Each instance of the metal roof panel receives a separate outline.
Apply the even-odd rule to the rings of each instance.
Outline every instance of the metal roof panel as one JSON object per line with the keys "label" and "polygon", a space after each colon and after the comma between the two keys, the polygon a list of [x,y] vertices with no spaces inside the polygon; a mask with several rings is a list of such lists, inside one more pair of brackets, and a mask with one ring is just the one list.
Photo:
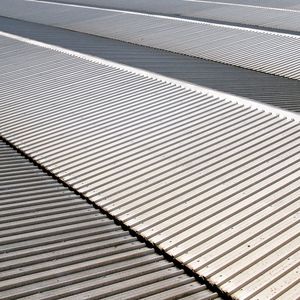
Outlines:
{"label": "metal roof panel", "polygon": [[[10,1],[3,0],[1,4],[2,15],[34,22],[61,27],[68,29],[115,39],[146,46],[152,47],[237,66],[249,69],[299,80],[300,76],[299,70],[300,64],[299,56],[300,46],[300,39],[299,35],[293,35],[239,27],[164,16],[97,8],[79,7],[66,4],[61,5],[54,2],[26,2],[16,1],[13,6]],[[83,11],[90,11],[92,15],[89,21]],[[99,14],[96,18],[95,11]],[[64,9],[62,13],[61,9],[62,5]]]}
{"label": "metal roof panel", "polygon": [[[4,34],[6,43],[11,43],[10,37],[15,39],[16,46],[24,42],[29,43],[27,49],[2,60],[16,76],[17,83],[2,86],[3,98],[1,105],[1,134],[45,167],[124,223],[198,274],[234,297],[268,297],[267,290],[285,275],[287,289],[293,289],[298,278],[295,269],[299,260],[299,115],[290,113],[248,100],[190,85],[105,61],[32,41]],[[48,57],[52,49],[65,60],[62,64],[65,71],[49,80],[34,72],[35,62],[31,60],[33,82],[28,81],[28,73],[21,71],[27,67],[27,54],[30,58],[36,52]],[[41,233],[51,235],[53,230],[46,226]],[[72,230],[76,227],[71,220],[66,230]],[[20,234],[13,237],[12,243],[24,237]],[[74,63],[78,64],[76,70],[69,69]],[[45,71],[52,65],[50,59]],[[285,292],[279,289],[278,296]],[[80,262],[85,256],[78,256]]]}
{"label": "metal roof panel", "polygon": [[[0,283],[1,299],[60,299],[64,298],[77,299],[89,298],[126,299],[154,297],[158,299],[169,299],[171,295],[177,298],[201,294],[204,299],[216,299],[217,295],[212,292],[169,262],[115,224],[85,201],[44,173],[0,140],[0,196],[1,218],[0,248],[1,254],[0,263],[1,278]],[[41,208],[38,204],[41,199],[49,206]],[[50,204],[60,203],[60,207],[51,207]],[[26,187],[27,196],[23,193]]]}
{"label": "metal roof panel", "polygon": [[[2,30],[33,39],[99,57],[161,74],[166,76],[222,91],[274,105],[293,111],[300,112],[300,81],[279,77],[232,66],[187,56],[127,43],[123,42],[76,32],[64,29],[5,18],[0,19]],[[51,62],[52,69],[46,72],[40,73],[40,76],[52,76],[53,72],[59,72],[63,67],[61,64],[62,59],[57,57],[56,61]],[[14,80],[14,73],[3,75],[9,80]],[[34,68],[37,73],[45,66],[41,65],[41,67],[35,66]],[[29,75],[32,69],[28,67],[26,71]],[[37,60],[37,53],[34,59]]]}

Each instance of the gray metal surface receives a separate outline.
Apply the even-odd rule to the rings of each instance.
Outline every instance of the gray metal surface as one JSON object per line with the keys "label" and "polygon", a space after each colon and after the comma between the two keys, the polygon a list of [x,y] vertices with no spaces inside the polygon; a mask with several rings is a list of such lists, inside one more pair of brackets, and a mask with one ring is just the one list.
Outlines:
{"label": "gray metal surface", "polygon": [[12,33],[77,51],[131,66],[141,68],[167,76],[222,91],[257,100],[266,103],[284,108],[291,111],[300,112],[300,81],[279,77],[210,61],[177,54],[161,50],[131,44],[119,41],[81,33],[59,28],[17,20],[5,18],[0,18],[1,30]]}
{"label": "gray metal surface", "polygon": [[7,299],[150,299],[216,299],[217,295],[211,292],[193,278],[188,276],[181,270],[150,249],[116,225],[85,201],[44,173],[0,140],[0,222],[1,226],[0,237],[0,299]]}
{"label": "gray metal surface", "polygon": [[258,30],[244,28],[169,17],[96,8],[86,8],[74,6],[67,6],[44,2],[33,2],[10,0],[2,0],[1,5],[1,15],[48,25],[52,25],[77,31],[116,39],[197,57],[233,65],[249,69],[286,77],[294,79],[300,79],[300,36],[283,34]]}
{"label": "gray metal surface", "polygon": [[1,134],[56,175],[124,223],[195,272],[233,297],[244,299],[295,299],[299,293],[299,242],[300,132],[299,115],[295,115],[246,100],[203,89],[93,58],[61,53],[59,49],[45,45],[35,46],[33,41],[26,43],[3,36],[1,40],[1,81],[0,124]]}
{"label": "gray metal surface", "polygon": [[201,20],[224,22],[228,24],[238,24],[248,26],[250,25],[263,28],[271,29],[284,30],[296,32],[300,32],[300,4],[298,0],[281,1],[251,0],[245,1],[241,0],[235,1],[230,1],[182,0],[132,0],[128,1],[120,0],[50,0],[49,2],[69,3],[73,4],[98,7],[135,11],[140,12],[160,14],[188,18],[195,18]]}

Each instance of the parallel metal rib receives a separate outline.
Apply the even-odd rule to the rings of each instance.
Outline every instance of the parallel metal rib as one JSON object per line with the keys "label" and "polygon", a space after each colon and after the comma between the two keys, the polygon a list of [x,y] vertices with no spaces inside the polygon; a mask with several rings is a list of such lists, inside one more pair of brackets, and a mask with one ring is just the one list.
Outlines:
{"label": "parallel metal rib", "polygon": [[[1,90],[1,134],[40,163],[90,199],[195,272],[232,296],[245,299],[269,297],[271,290],[273,299],[291,299],[299,278],[299,229],[300,133],[299,116],[224,94],[206,91],[202,94],[200,88],[165,79],[154,78],[144,72],[139,72],[99,60],[90,61],[56,51],[28,44],[3,36],[0,44],[6,49],[1,62],[3,69],[3,82]],[[52,64],[61,59],[61,69],[58,73]],[[50,236],[53,230],[45,224],[44,231]],[[48,77],[40,76],[44,71],[51,70]],[[68,227],[71,231],[75,225],[71,219]],[[20,240],[21,234],[9,238]]]}
{"label": "parallel metal rib", "polygon": [[[43,42],[57,45],[66,48],[125,64],[131,66],[144,69],[170,77],[234,94],[277,106],[300,113],[300,81],[292,80],[219,63],[172,53],[156,49],[156,50],[115,40],[84,34],[60,28],[5,18],[0,18],[1,26],[2,30]],[[62,68],[60,64],[61,60],[58,59],[53,65],[58,72]],[[40,76],[50,74],[43,72]],[[10,80],[14,80],[13,73]]]}
{"label": "parallel metal rib", "polygon": [[55,5],[42,2],[24,2],[12,0],[2,0],[1,5],[1,15],[44,24],[56,26],[77,31],[111,38],[179,53],[233,65],[249,69],[300,80],[300,61],[299,57],[300,47],[300,36],[284,34],[232,26],[228,26],[197,21],[161,16],[104,9],[92,9],[80,7],[68,6]]}
{"label": "parallel metal rib", "polygon": [[211,292],[192,278],[188,276],[158,255],[117,226],[112,221],[102,215],[84,200],[74,194],[38,169],[0,140],[0,227],[0,289],[1,299],[81,299],[85,298],[94,299],[168,299],[172,297],[186,299],[216,299],[217,295]]}
{"label": "parallel metal rib", "polygon": [[229,1],[225,0],[218,1],[188,0],[151,0],[153,1],[145,0],[134,1],[112,0],[47,0],[47,2],[54,2],[104,8],[125,10],[166,15],[179,17],[223,22],[248,26],[250,25],[268,29],[273,28],[277,30],[286,30],[299,32],[300,26],[300,5],[298,0],[273,1],[263,0],[254,1],[234,0]]}

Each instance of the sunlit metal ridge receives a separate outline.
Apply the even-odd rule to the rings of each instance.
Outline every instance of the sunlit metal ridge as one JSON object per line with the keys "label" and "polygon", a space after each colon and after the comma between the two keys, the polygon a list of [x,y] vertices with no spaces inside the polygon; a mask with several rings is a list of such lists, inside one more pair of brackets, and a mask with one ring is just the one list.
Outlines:
{"label": "sunlit metal ridge", "polygon": [[[300,121],[300,114],[293,112],[280,108],[267,104],[262,103],[254,100],[239,96],[223,92],[202,86],[193,84],[185,81],[175,79],[159,74],[123,64],[86,54],[75,51],[54,45],[49,44],[41,42],[6,32],[0,31],[0,35],[6,37],[17,40],[22,42],[41,47],[64,53],[69,55],[74,56],[90,61],[115,68],[124,70],[133,73],[146,77],[162,81],[163,82],[168,82],[187,89],[199,92],[203,94],[212,94],[216,97],[224,99],[225,98],[233,102],[235,102],[249,106],[255,106],[259,109],[271,111],[273,114],[278,115],[284,116],[288,118]],[[32,1],[34,0],[27,0]]]}
{"label": "sunlit metal ridge", "polygon": [[45,0],[23,0],[27,2],[39,3],[43,3],[52,5],[79,8],[94,10],[102,11],[113,12],[132,15],[153,17],[161,19],[169,20],[182,21],[197,24],[207,24],[218,27],[223,28],[230,28],[245,31],[257,32],[269,34],[290,37],[294,38],[299,36],[286,33],[276,32],[272,32],[262,29],[258,29],[242,27],[230,25],[211,22],[202,21],[190,19],[179,17],[175,17],[163,15],[156,14],[150,13],[152,14],[126,10],[115,9],[109,8],[105,8],[97,7],[81,4],[75,4],[60,2],[53,2]]}
{"label": "sunlit metal ridge", "polygon": [[26,42],[18,38],[0,35],[2,46],[1,64],[2,72],[1,80],[0,121],[1,133],[8,142],[113,217],[199,276],[233,298],[244,299],[265,298],[272,293],[279,299],[295,299],[299,276],[300,247],[299,240],[300,124],[298,115],[285,113],[284,111],[234,96],[171,80],[152,73],[139,73],[139,69],[132,69],[58,48]]}

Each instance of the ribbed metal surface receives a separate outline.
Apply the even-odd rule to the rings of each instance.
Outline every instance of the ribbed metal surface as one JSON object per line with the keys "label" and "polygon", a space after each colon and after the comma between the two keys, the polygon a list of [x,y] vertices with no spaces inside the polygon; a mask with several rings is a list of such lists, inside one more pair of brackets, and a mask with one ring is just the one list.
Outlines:
{"label": "ribbed metal surface", "polygon": [[12,33],[77,51],[132,66],[144,69],[167,76],[226,92],[253,99],[300,113],[300,81],[279,77],[232,66],[164,51],[95,36],[72,31],[60,28],[5,18],[0,18],[1,30]]}
{"label": "ribbed metal surface", "polygon": [[202,93],[196,88],[183,86],[168,80],[158,80],[123,69],[92,62],[2,37],[1,74],[1,134],[62,179],[123,222],[197,273],[234,297],[245,299],[294,299],[299,293],[299,180],[300,126],[298,117],[272,110],[253,103],[215,93],[208,94]]}
{"label": "ribbed metal surface", "polygon": [[300,36],[296,36],[222,25],[168,17],[109,10],[67,6],[37,2],[10,1],[4,0],[1,3],[1,15],[65,28],[86,33],[98,35],[161,49],[229,64],[263,72],[282,76],[294,79],[300,79]]}
{"label": "ribbed metal surface", "polygon": [[216,299],[217,295],[207,290],[205,286],[200,284],[160,256],[116,225],[86,202],[45,174],[19,155],[0,140],[0,221],[1,225],[0,240],[0,299],[7,299],[142,299]]}
{"label": "ribbed metal surface", "polygon": [[125,10],[149,13],[153,13],[174,16],[178,16],[186,18],[196,18],[202,20],[207,20],[223,22],[234,24],[238,24],[251,25],[263,28],[288,30],[298,32],[300,31],[300,4],[298,0],[280,1],[251,0],[245,1],[241,0],[235,1],[228,1],[178,0],[131,0],[129,1],[119,0],[50,0],[50,2],[68,3],[82,5]]}

